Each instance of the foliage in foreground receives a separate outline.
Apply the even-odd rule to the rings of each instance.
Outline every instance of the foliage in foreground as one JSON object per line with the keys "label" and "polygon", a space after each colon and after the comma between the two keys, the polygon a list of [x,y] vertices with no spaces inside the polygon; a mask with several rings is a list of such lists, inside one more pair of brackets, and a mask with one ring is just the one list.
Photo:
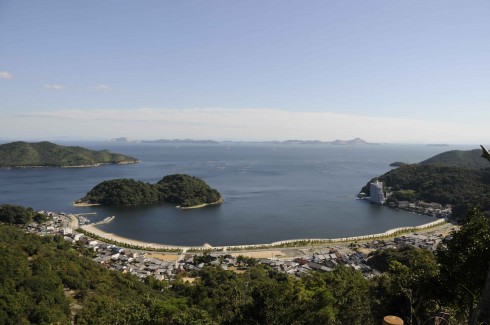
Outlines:
{"label": "foliage in foreground", "polygon": [[264,265],[253,266],[244,273],[239,274],[216,267],[206,267],[192,275],[199,277],[192,285],[178,279],[172,283],[157,281],[150,277],[143,282],[131,275],[109,271],[84,256],[59,236],[41,237],[24,233],[21,229],[0,224],[0,324],[68,323],[73,319],[76,324],[352,324],[378,324],[383,316],[391,314],[401,316],[407,324],[422,324],[442,311],[451,313],[453,323],[464,324],[475,314],[490,259],[490,232],[487,218],[472,210],[461,230],[434,254],[415,248],[408,248],[378,252],[373,255],[373,262],[386,271],[383,275],[370,279],[364,278],[361,273],[350,268],[340,267],[331,272],[321,273],[314,272],[300,279],[277,272]]}
{"label": "foliage in foreground", "polygon": [[4,204],[0,206],[0,222],[12,224],[27,224],[33,221],[40,223],[47,220],[48,218],[46,215],[38,213],[31,208],[27,208],[20,206],[14,205]]}

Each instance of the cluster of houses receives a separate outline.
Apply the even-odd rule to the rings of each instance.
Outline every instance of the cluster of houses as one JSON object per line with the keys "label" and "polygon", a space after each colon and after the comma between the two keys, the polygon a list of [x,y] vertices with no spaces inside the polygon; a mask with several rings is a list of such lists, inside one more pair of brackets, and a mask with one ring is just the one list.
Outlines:
{"label": "cluster of houses", "polygon": [[140,251],[118,247],[114,245],[108,245],[100,242],[91,247],[98,254],[93,259],[94,261],[103,265],[111,270],[118,271],[125,273],[130,273],[142,279],[152,275],[158,280],[167,280],[171,279],[177,274],[183,271],[177,263],[169,261],[164,261],[160,259],[149,257],[148,254]]}
{"label": "cluster of houses", "polygon": [[375,240],[371,242],[365,243],[361,245],[364,248],[370,250],[382,250],[392,248],[396,248],[408,246],[412,246],[433,251],[434,251],[444,238],[440,235],[431,234],[425,235],[414,233],[412,234],[396,237],[392,239],[382,240]]}
{"label": "cluster of houses", "polygon": [[410,201],[399,201],[397,202],[391,202],[388,204],[392,207],[416,213],[421,214],[432,216],[439,218],[450,218],[452,213],[452,205],[448,204],[444,206],[438,203],[433,202],[429,203],[422,201],[408,202]]}
{"label": "cluster of houses", "polygon": [[329,272],[339,265],[351,267],[363,273],[364,277],[371,277],[380,273],[368,265],[366,252],[408,246],[413,246],[433,251],[442,240],[442,235],[424,235],[415,233],[384,240],[375,240],[361,244],[353,243],[348,249],[344,246],[340,252],[340,247],[309,249],[297,249],[293,251],[284,251],[288,257],[277,257],[254,259],[233,256],[226,252],[218,252],[191,254],[182,253],[173,260],[169,261],[153,257],[153,253],[134,249],[122,248],[89,238],[82,234],[74,232],[70,227],[73,216],[61,214],[46,212],[52,219],[41,224],[32,223],[26,226],[26,231],[40,235],[59,234],[72,244],[88,248],[94,252],[93,260],[111,270],[133,274],[141,279],[152,276],[159,280],[172,280],[178,273],[198,271],[207,265],[218,266],[226,270],[244,270],[252,264],[262,264],[267,265],[277,271],[298,277],[302,277],[313,270]]}
{"label": "cluster of houses", "polygon": [[49,217],[49,220],[39,224],[34,222],[26,225],[26,231],[30,233],[34,233],[42,236],[47,235],[53,235],[57,234],[66,235],[70,235],[74,232],[70,226],[71,219],[68,215],[60,213],[39,211],[39,213],[43,214]]}
{"label": "cluster of houses", "polygon": [[346,253],[342,254],[335,248],[331,248],[327,251],[323,250],[317,251],[312,254],[294,258],[295,259],[259,259],[260,263],[268,265],[277,271],[300,277],[305,275],[314,270],[324,272],[328,272],[333,271],[335,267],[342,265],[353,268],[363,273],[367,278],[379,273],[367,265],[367,257],[364,253],[358,252]]}

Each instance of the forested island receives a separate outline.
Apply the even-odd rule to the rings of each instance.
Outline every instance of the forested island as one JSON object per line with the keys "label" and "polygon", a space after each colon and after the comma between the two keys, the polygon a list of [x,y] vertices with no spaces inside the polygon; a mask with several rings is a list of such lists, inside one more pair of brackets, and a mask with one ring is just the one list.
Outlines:
{"label": "forested island", "polygon": [[490,169],[487,161],[481,158],[481,149],[466,151],[455,150],[442,153],[416,164],[403,165],[369,181],[361,190],[369,197],[370,193],[369,184],[377,180],[383,182],[385,190],[392,195],[388,198],[388,202],[401,200],[408,201],[423,200],[421,201],[453,205],[453,215],[458,218],[465,214],[469,205],[476,205],[486,212],[490,212]]}
{"label": "forested island", "polygon": [[0,145],[0,167],[91,167],[103,164],[126,164],[139,162],[136,158],[131,157],[120,154],[112,153],[107,150],[96,151],[77,146],[62,146],[47,141],[34,143],[18,141]]}
{"label": "forested island", "polygon": [[155,184],[152,184],[132,179],[117,179],[105,181],[97,185],[88,192],[86,196],[75,202],[75,204],[97,204],[109,206],[131,206],[162,203],[174,203],[183,208],[201,207],[207,205],[214,204],[218,204],[223,202],[221,195],[217,190],[212,188],[202,180],[196,177],[184,174],[175,174],[165,176]]}

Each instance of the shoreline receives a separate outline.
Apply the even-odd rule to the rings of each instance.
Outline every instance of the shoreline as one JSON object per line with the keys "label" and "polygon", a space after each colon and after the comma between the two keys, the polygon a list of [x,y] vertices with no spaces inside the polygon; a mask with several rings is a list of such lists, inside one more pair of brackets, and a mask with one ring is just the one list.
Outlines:
{"label": "shoreline", "polygon": [[100,204],[96,203],[88,203],[80,202],[76,203],[78,202],[73,202],[72,206],[73,205],[75,207],[87,207],[96,206],[100,206]]}
{"label": "shoreline", "polygon": [[114,163],[98,163],[87,165],[72,165],[74,166],[66,165],[55,165],[25,166],[0,166],[0,169],[17,169],[38,168],[87,168],[98,167],[104,165],[119,165],[134,164],[142,162],[139,160],[135,160],[137,161],[125,161]]}
{"label": "shoreline", "polygon": [[213,246],[206,244],[199,246],[193,246],[169,245],[156,243],[152,243],[124,237],[98,229],[95,224],[86,225],[79,228],[88,236],[98,237],[100,241],[108,240],[116,244],[116,245],[144,249],[167,251],[180,251],[184,252],[189,251],[231,251],[256,250],[276,248],[286,248],[338,243],[348,243],[360,241],[387,238],[402,234],[444,225],[449,222],[445,219],[437,219],[437,220],[417,226],[401,227],[390,229],[382,233],[354,236],[338,238],[318,238],[294,239],[278,241],[270,243],[257,244],[235,245]]}
{"label": "shoreline", "polygon": [[204,203],[197,205],[187,207],[177,206],[175,207],[181,210],[196,209],[206,207],[206,206],[219,205],[223,203],[224,203],[224,199],[222,198],[221,197],[218,201],[210,203]]}

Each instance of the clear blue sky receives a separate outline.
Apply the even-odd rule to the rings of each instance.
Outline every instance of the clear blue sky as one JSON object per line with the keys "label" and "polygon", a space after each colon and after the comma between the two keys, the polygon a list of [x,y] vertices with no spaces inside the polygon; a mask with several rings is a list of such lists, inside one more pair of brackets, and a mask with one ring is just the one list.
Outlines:
{"label": "clear blue sky", "polygon": [[[0,108],[3,124],[0,119],[0,137],[39,137],[43,135],[12,130],[12,123],[22,120],[41,115],[43,119],[68,118],[83,111],[90,117],[109,118],[121,111],[128,115],[125,124],[136,117],[179,123],[171,113],[192,115],[204,119],[215,114],[235,116],[221,122],[227,124],[245,114],[271,110],[282,116],[274,123],[279,124],[290,118],[307,119],[330,114],[374,118],[366,122],[383,123],[383,117],[407,122],[405,126],[415,123],[440,123],[433,128],[451,128],[457,123],[475,132],[471,125],[481,128],[490,117],[490,1],[143,1],[26,1],[0,0]],[[291,132],[288,136],[329,139],[352,135],[380,141],[383,135],[370,136],[369,129],[358,129],[359,133],[311,133]],[[230,130],[209,134],[216,138],[247,138],[247,134],[230,134]],[[282,130],[272,134],[251,132],[248,138],[278,138]],[[392,136],[397,141],[421,141],[407,133]],[[486,134],[476,133],[464,141],[486,141]],[[158,137],[157,125],[153,133],[135,132],[134,137]],[[113,136],[125,136],[123,125],[114,125]],[[162,137],[178,137],[186,133],[162,133]],[[111,136],[94,129],[94,137]],[[144,108],[154,109],[146,118],[143,113]],[[64,134],[50,132],[49,136],[60,137]],[[446,134],[441,134],[433,141],[441,141]],[[77,136],[75,130],[66,136]],[[303,125],[291,125],[292,130]]]}

